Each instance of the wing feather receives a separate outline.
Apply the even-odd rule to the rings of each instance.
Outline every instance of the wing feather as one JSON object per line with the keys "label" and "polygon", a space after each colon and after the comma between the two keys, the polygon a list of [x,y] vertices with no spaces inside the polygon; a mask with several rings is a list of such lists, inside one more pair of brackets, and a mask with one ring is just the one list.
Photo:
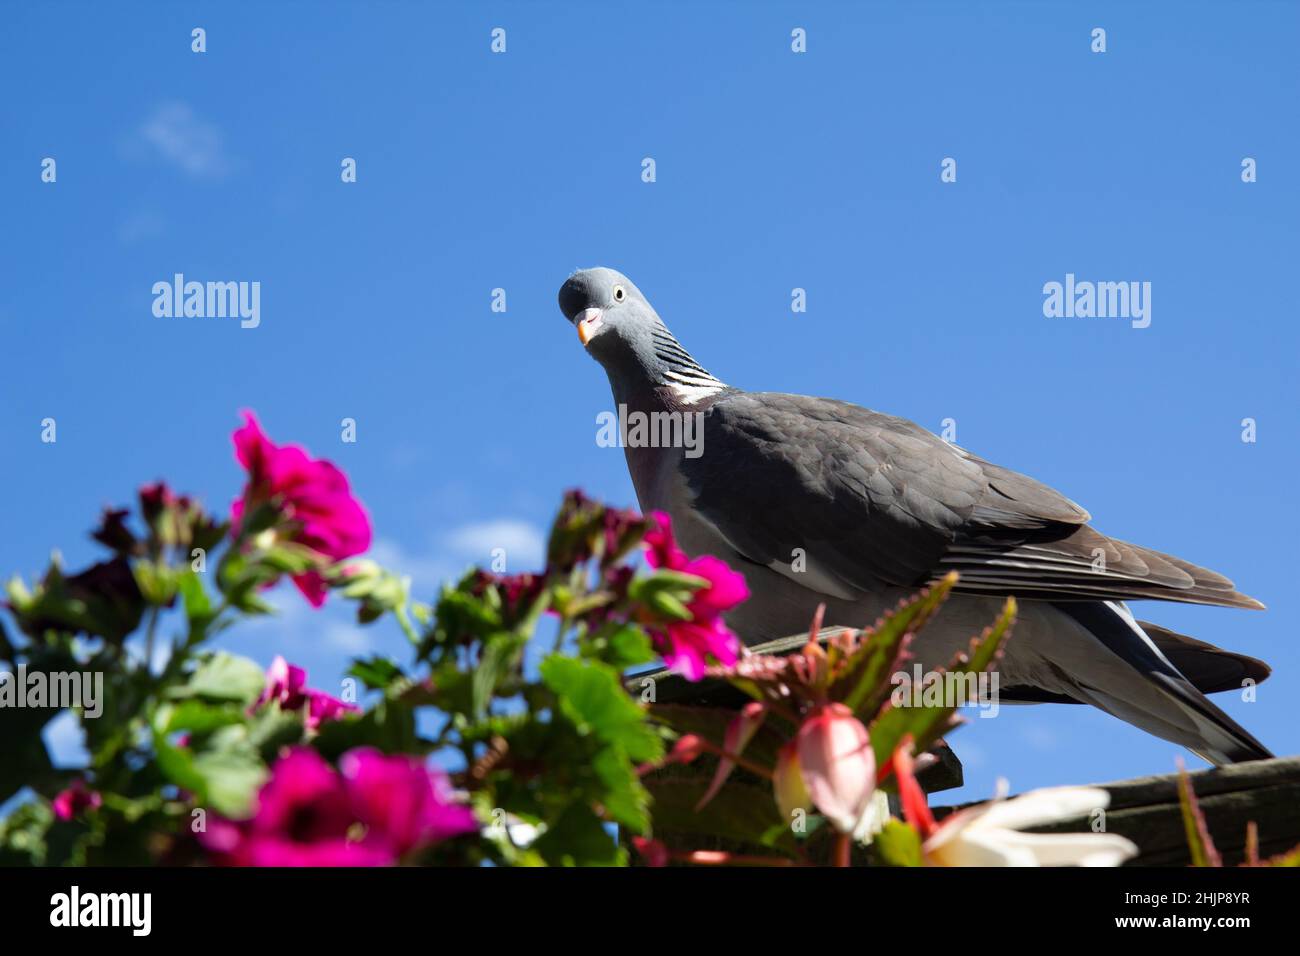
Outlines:
{"label": "wing feather", "polygon": [[1178,558],[1107,537],[1089,526],[1089,512],[1041,482],[979,458],[910,422],[839,401],[773,393],[733,393],[717,401],[705,413],[703,455],[682,460],[681,468],[698,509],[743,556],[768,567],[787,566],[797,548],[816,560],[820,573],[838,580],[849,590],[870,591],[885,585],[917,587],[954,570],[960,573],[959,591],[1021,595],[1055,601],[1155,599],[1239,607],[1263,607],[1238,591],[1228,578]]}

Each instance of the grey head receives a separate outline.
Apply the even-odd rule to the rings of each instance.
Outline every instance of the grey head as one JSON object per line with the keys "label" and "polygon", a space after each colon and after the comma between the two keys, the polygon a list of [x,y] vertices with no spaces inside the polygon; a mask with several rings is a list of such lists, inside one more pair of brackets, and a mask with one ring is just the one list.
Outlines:
{"label": "grey head", "polygon": [[633,399],[659,389],[668,389],[676,400],[690,403],[727,387],[705,370],[674,337],[637,286],[617,270],[599,267],[574,272],[559,289],[558,302],[563,315],[574,325],[585,350],[605,368],[617,400]]}

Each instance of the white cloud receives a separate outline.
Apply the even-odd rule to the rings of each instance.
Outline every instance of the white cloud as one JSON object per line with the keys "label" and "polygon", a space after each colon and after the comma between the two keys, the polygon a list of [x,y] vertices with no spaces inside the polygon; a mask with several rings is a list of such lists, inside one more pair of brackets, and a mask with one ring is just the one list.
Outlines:
{"label": "white cloud", "polygon": [[541,570],[545,560],[545,537],[541,530],[529,522],[515,519],[498,519],[467,524],[454,528],[439,536],[428,551],[414,552],[391,538],[380,539],[372,546],[370,557],[391,572],[411,578],[413,597],[427,601],[435,596],[441,584],[459,578],[471,564],[491,569],[494,548],[504,549],[506,574]]}
{"label": "white cloud", "polygon": [[136,131],[131,141],[127,145],[128,154],[134,156],[151,155],[177,167],[193,179],[219,179],[229,171],[231,164],[224,152],[221,133],[217,126],[198,117],[188,104],[176,102],[163,105],[153,112]]}
{"label": "white cloud", "polygon": [[372,645],[370,633],[363,627],[354,623],[347,623],[335,620],[326,621],[324,629],[324,640],[330,646],[344,653],[351,655],[361,655],[370,650]]}
{"label": "white cloud", "polygon": [[442,582],[458,577],[465,569],[465,564],[460,565],[444,556],[435,554],[419,555],[407,550],[399,543],[391,539],[379,539],[373,543],[369,556],[384,568],[398,575],[411,578],[411,594],[416,600],[429,601],[434,599]]}
{"label": "white cloud", "polygon": [[505,551],[506,569],[510,573],[539,569],[544,559],[545,543],[541,532],[534,526],[524,521],[512,520],[496,520],[488,522],[466,525],[447,534],[446,543],[451,550],[476,563],[490,563],[497,548]]}

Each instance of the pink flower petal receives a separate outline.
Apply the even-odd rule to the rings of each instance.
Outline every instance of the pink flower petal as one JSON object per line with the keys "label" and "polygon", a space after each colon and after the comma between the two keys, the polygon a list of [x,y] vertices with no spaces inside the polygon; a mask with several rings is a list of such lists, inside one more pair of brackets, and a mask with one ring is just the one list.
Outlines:
{"label": "pink flower petal", "polygon": [[[294,541],[319,554],[323,564],[336,562],[366,551],[372,543],[371,523],[364,509],[351,492],[346,476],[330,462],[313,458],[303,449],[295,445],[277,446],[266,437],[252,412],[244,411],[245,425],[233,432],[237,459],[248,471],[248,482],[243,494],[232,506],[232,528],[238,529],[248,503],[276,502],[282,510],[283,525]],[[322,606],[328,590],[318,570],[294,576],[299,589],[314,607]]]}

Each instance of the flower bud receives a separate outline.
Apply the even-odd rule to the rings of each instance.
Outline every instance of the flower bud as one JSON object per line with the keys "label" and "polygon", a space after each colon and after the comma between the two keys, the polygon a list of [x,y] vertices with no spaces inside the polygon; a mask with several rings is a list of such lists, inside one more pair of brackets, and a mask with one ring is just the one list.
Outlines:
{"label": "flower bud", "polygon": [[875,787],[876,770],[874,755],[866,729],[847,706],[839,703],[820,705],[805,721],[795,738],[803,780],[816,807],[842,833],[852,834],[857,828],[870,803]]}
{"label": "flower bud", "polygon": [[773,776],[773,782],[775,799],[784,821],[788,824],[793,813],[797,810],[809,811],[812,807],[812,799],[805,784],[801,770],[796,741],[790,741],[779,750]]}

